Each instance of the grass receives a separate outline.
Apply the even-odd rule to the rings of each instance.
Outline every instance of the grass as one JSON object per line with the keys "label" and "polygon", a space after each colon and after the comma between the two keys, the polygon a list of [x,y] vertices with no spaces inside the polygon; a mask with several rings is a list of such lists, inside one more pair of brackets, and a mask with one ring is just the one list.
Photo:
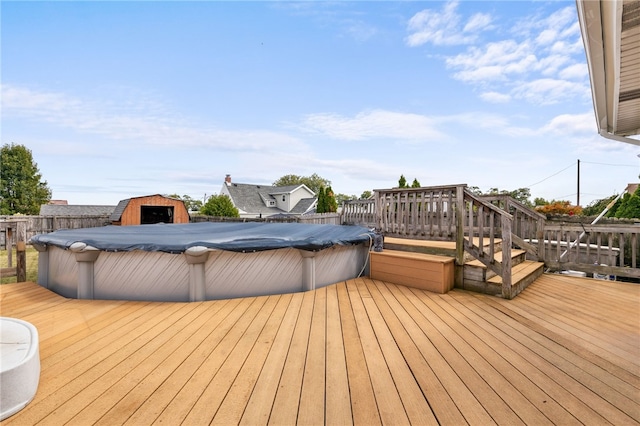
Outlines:
{"label": "grass", "polygon": [[[27,246],[26,253],[26,264],[27,268],[26,279],[28,281],[37,282],[38,266],[38,253],[32,246]],[[8,267],[8,253],[6,249],[4,250],[0,250],[0,268]],[[5,277],[0,279],[0,284],[13,283],[17,282],[17,277],[13,276],[14,277]],[[15,248],[12,251],[12,266],[15,267],[17,262],[17,256]]]}

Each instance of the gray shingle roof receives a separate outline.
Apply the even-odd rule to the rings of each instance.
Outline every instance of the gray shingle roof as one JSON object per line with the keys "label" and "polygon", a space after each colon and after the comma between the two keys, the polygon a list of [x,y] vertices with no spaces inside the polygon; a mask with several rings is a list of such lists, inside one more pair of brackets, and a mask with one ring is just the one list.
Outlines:
{"label": "gray shingle roof", "polygon": [[296,206],[292,209],[290,213],[297,214],[302,214],[306,213],[308,209],[312,206],[316,199],[314,198],[304,198],[306,199],[301,199]]}
{"label": "gray shingle roof", "polygon": [[115,206],[109,205],[66,205],[47,204],[41,205],[40,212],[40,216],[85,216],[108,215],[114,212]]}
{"label": "gray shingle roof", "polygon": [[[266,207],[264,200],[276,202],[273,194],[279,194],[290,193],[302,185],[276,186],[233,183],[226,186],[236,207],[241,210],[250,214],[260,214],[264,217],[287,212],[275,207]],[[295,214],[300,214],[304,213],[315,199],[304,199],[299,202],[290,213]]]}

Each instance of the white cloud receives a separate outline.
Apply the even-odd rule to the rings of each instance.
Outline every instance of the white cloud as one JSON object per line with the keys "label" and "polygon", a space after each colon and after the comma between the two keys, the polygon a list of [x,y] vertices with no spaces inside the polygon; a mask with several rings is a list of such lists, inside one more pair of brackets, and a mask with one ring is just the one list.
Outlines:
{"label": "white cloud", "polygon": [[421,141],[432,140],[443,137],[442,133],[436,129],[436,122],[430,118],[422,115],[381,110],[371,110],[373,111],[362,112],[353,117],[346,117],[336,114],[328,113],[312,114],[305,117],[300,127],[305,131],[325,134],[332,138],[353,141],[383,138],[410,141]]}
{"label": "white cloud", "polygon": [[589,112],[581,114],[563,114],[555,117],[539,131],[542,133],[550,133],[562,135],[568,135],[583,134],[590,135],[597,134],[597,128],[595,118],[593,112]]}
{"label": "white cloud", "polygon": [[481,99],[482,99],[487,102],[494,103],[506,103],[510,101],[512,97],[508,94],[501,93],[495,92],[491,91],[493,92],[485,92],[480,95]]}
{"label": "white cloud", "polygon": [[[307,148],[299,140],[287,134],[264,130],[233,130],[214,128],[187,122],[172,115],[157,112],[147,113],[141,105],[130,106],[125,102],[118,103],[108,100],[89,101],[54,92],[40,92],[25,88],[8,85],[1,85],[2,111],[5,116],[15,116],[31,120],[42,121],[80,133],[98,135],[114,141],[135,142],[144,143],[155,146],[198,147],[214,148],[228,151],[259,150],[271,150],[275,147],[285,145],[290,149],[304,150]],[[139,101],[144,104],[144,100]]]}
{"label": "white cloud", "polygon": [[407,27],[409,34],[405,40],[407,44],[412,47],[420,46],[430,42],[436,45],[451,45],[468,44],[474,42],[477,38],[478,32],[492,28],[492,19],[491,15],[484,13],[478,13],[474,15],[463,25],[463,19],[456,11],[459,5],[459,1],[448,1],[440,11],[429,9],[423,10],[415,14],[409,21]]}
{"label": "white cloud", "polygon": [[574,64],[567,67],[563,69],[559,72],[559,77],[563,79],[583,79],[588,77],[588,66],[584,63],[580,63],[578,64]]}
{"label": "white cloud", "polygon": [[544,105],[554,104],[563,101],[570,97],[588,98],[590,94],[589,88],[583,84],[564,80],[545,78],[520,83],[511,93],[515,98],[524,99],[533,104]]}
{"label": "white cloud", "polygon": [[511,74],[524,74],[537,64],[537,60],[528,43],[518,43],[512,40],[506,40],[498,42],[489,43],[482,48],[472,47],[466,52],[446,59],[447,67],[461,69],[453,75],[457,79],[468,82],[491,80],[504,80]]}
{"label": "white cloud", "polygon": [[[517,99],[536,104],[551,104],[571,98],[589,99],[588,73],[584,59],[579,27],[574,8],[565,7],[545,17],[531,17],[515,25],[517,29],[512,32],[514,38],[493,41],[488,43],[469,46],[464,52],[444,58],[447,67],[453,71],[452,77],[466,83],[478,86],[481,99],[490,102],[506,102]],[[478,27],[482,17],[478,17]]]}
{"label": "white cloud", "polygon": [[474,32],[487,29],[492,28],[491,24],[493,19],[492,16],[486,13],[477,13],[470,18],[464,27],[463,32]]}

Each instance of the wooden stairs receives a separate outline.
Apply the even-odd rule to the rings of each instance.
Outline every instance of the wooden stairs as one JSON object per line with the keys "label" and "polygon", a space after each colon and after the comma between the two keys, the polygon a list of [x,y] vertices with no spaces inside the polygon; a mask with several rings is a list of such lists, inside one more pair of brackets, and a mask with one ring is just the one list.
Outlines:
{"label": "wooden stairs", "polygon": [[[447,264],[446,260],[455,259],[455,243],[451,242],[416,240],[386,237],[384,241],[384,253],[390,251],[384,259],[372,257],[371,272],[372,278],[425,289],[442,293],[453,287],[454,283],[445,282],[438,285],[432,284],[434,291],[422,284],[414,285],[420,279],[416,277],[407,278],[407,276],[423,274],[429,282],[434,281],[433,274],[429,272],[420,272],[420,270],[439,270],[436,266],[420,266],[415,262]],[[465,254],[465,263],[462,269],[462,281],[454,287],[486,294],[502,296],[502,279],[478,260],[474,259],[471,255]],[[543,273],[544,263],[526,259],[526,251],[512,248],[511,254],[512,260],[512,297],[516,296]],[[498,262],[502,261],[501,240],[494,241],[495,257]],[[448,281],[450,276],[444,273],[443,280]],[[489,252],[486,244],[484,251]],[[384,268],[381,263],[385,263]]]}

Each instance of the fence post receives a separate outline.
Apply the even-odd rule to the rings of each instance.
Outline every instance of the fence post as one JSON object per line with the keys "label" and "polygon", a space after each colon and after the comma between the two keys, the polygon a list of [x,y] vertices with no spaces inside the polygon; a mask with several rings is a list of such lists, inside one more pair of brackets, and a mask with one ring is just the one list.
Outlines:
{"label": "fence post", "polygon": [[17,259],[16,268],[17,282],[26,282],[26,245],[24,241],[18,241],[16,245]]}

